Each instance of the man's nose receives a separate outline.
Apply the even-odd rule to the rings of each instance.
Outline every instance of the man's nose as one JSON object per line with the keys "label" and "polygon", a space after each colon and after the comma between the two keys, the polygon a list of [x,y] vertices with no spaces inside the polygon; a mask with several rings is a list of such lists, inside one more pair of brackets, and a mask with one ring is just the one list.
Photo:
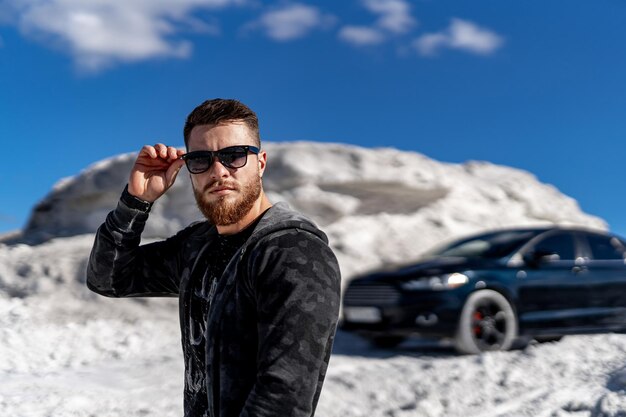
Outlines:
{"label": "man's nose", "polygon": [[213,156],[213,161],[210,167],[209,168],[209,173],[211,177],[218,178],[222,178],[230,175],[230,171],[222,164],[217,156]]}

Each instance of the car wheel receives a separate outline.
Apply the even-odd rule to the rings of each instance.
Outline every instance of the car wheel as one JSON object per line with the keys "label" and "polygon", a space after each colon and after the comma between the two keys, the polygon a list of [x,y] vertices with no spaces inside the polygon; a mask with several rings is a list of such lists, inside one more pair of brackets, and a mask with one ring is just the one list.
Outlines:
{"label": "car wheel", "polygon": [[474,354],[486,351],[507,350],[511,348],[516,339],[518,330],[517,325],[517,319],[515,313],[507,299],[498,292],[491,290],[481,290],[473,293],[469,296],[462,310],[455,339],[455,348],[462,353]]}
{"label": "car wheel", "polygon": [[393,348],[397,346],[401,343],[406,340],[406,337],[400,336],[377,336],[379,337],[374,337],[370,339],[371,344],[378,348],[388,349]]}

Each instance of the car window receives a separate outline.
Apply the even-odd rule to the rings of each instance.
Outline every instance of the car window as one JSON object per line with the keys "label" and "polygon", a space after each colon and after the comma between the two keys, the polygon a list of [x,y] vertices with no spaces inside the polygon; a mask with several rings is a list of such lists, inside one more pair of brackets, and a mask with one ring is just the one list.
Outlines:
{"label": "car window", "polygon": [[516,250],[533,237],[537,235],[538,231],[504,231],[481,235],[458,241],[444,247],[436,248],[425,255],[428,257],[436,256],[451,257],[467,257],[488,258],[493,259],[507,256]]}
{"label": "car window", "polygon": [[553,253],[559,256],[559,260],[574,260],[576,257],[575,244],[572,235],[568,233],[562,233],[549,236],[539,241],[531,250],[537,252]]}
{"label": "car window", "polygon": [[623,260],[625,256],[625,249],[621,241],[615,237],[598,235],[586,235],[590,248],[593,259],[598,260]]}

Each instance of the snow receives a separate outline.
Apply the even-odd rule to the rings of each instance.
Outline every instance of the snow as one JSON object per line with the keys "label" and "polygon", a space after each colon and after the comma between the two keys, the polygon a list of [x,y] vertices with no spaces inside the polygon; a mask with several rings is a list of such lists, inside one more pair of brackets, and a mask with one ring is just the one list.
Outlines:
{"label": "snow", "polygon": [[[108,299],[89,292],[84,285],[84,272],[95,229],[115,205],[134,155],[122,155],[96,164],[74,177],[61,180],[34,211],[29,225],[22,236],[5,236],[0,244],[0,415],[21,417],[66,416],[180,416],[182,411],[182,357],[176,299]],[[526,172],[484,162],[444,164],[415,153],[386,149],[369,150],[345,145],[295,142],[266,145],[270,164],[263,183],[274,201],[285,200],[313,217],[328,234],[339,259],[345,283],[355,274],[390,262],[407,261],[441,241],[475,231],[517,225],[560,223],[606,228],[604,221],[581,212],[575,201]],[[626,417],[626,336],[619,334],[570,336],[556,343],[531,344],[526,349],[469,356],[457,355],[447,341],[410,340],[392,350],[375,349],[354,335],[339,331],[316,415],[322,417],[426,416],[430,417],[561,416]],[[169,235],[198,217],[185,174],[172,191],[154,207],[145,236],[155,238]]]}

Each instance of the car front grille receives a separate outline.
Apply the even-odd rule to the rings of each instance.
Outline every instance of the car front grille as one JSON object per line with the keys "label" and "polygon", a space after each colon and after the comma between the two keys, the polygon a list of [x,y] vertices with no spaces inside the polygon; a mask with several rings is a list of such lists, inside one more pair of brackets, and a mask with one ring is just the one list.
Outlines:
{"label": "car front grille", "polygon": [[351,306],[386,306],[397,305],[400,298],[400,294],[396,288],[389,284],[377,283],[368,283],[364,284],[358,283],[352,283],[347,289],[344,295],[344,305]]}

